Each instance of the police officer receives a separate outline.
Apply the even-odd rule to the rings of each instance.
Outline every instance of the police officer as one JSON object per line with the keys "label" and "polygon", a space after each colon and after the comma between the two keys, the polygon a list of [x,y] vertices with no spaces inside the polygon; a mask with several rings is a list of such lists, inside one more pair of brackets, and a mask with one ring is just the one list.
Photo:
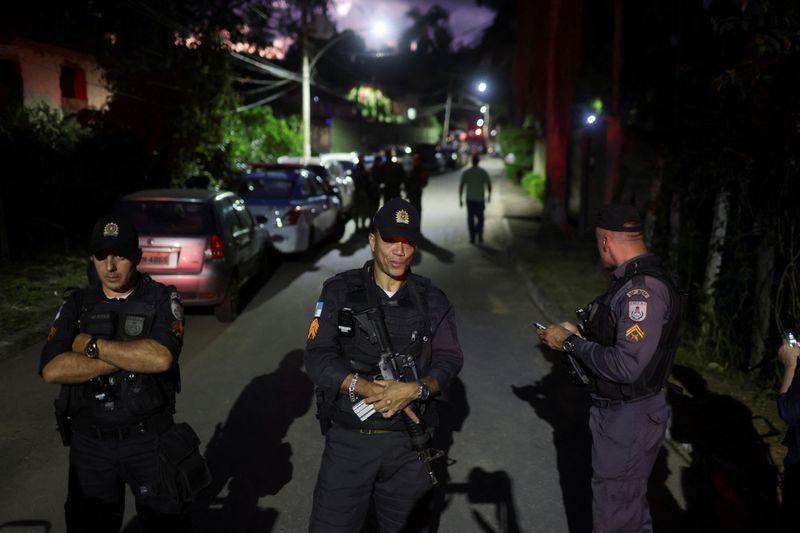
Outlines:
{"label": "police officer", "polygon": [[[413,448],[404,417],[432,424],[433,406],[462,367],[463,357],[457,336],[453,309],[445,294],[427,279],[411,273],[409,268],[420,236],[418,211],[405,200],[396,198],[387,202],[375,215],[369,238],[373,259],[360,268],[339,274],[325,282],[309,332],[305,356],[306,370],[323,397],[319,416],[331,419],[315,491],[309,530],[314,533],[360,532],[372,502],[380,530],[384,533],[401,531],[406,525],[412,510],[433,485],[426,466]],[[380,309],[394,350],[413,356],[419,377],[417,382],[384,380],[379,367],[380,343],[363,318],[366,309]],[[377,411],[363,421],[355,414],[361,400]],[[421,407],[422,416],[418,416],[409,406]]]}
{"label": "police officer", "polygon": [[625,205],[606,205],[600,211],[595,233],[599,253],[604,267],[614,267],[610,289],[588,306],[583,338],[575,325],[567,322],[537,331],[543,343],[555,350],[572,354],[592,375],[591,394],[590,429],[593,437],[592,458],[593,523],[595,532],[640,532],[653,531],[646,493],[648,479],[665,434],[669,411],[665,398],[664,389],[678,344],[682,308],[680,293],[656,256],[648,252],[644,244],[642,223],[635,209]]}
{"label": "police officer", "polygon": [[800,380],[797,376],[797,366],[800,355],[800,347],[795,343],[790,344],[785,338],[778,352],[779,360],[784,370],[778,393],[777,403],[779,415],[789,426],[783,443],[788,448],[784,463],[784,471],[781,489],[782,494],[781,507],[781,531],[796,531],[800,522],[800,511],[797,506],[800,499]]}
{"label": "police officer", "polygon": [[165,286],[138,272],[136,268],[141,256],[136,230],[129,222],[114,216],[106,216],[97,221],[91,236],[92,263],[100,282],[70,295],[59,310],[41,354],[40,373],[45,381],[63,385],[55,407],[64,443],[70,445],[69,485],[65,511],[67,531],[77,533],[119,531],[123,518],[125,484],[129,485],[135,495],[137,513],[144,531],[187,531],[189,522],[181,504],[167,487],[168,468],[159,462],[160,436],[172,433],[176,390],[178,386],[177,367],[184,329],[182,305],[175,288]]}

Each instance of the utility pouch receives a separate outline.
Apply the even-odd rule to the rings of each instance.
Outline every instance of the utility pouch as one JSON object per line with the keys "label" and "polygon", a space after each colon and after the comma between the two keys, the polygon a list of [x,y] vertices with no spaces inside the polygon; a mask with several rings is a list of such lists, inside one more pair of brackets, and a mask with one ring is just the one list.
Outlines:
{"label": "utility pouch", "polygon": [[88,314],[82,318],[82,331],[91,335],[106,339],[114,338],[116,330],[117,313],[107,309],[93,312]]}
{"label": "utility pouch", "polygon": [[212,483],[211,473],[204,458],[199,451],[200,439],[188,423],[176,423],[159,436],[159,453],[161,472],[161,488],[160,495],[176,501],[181,505],[191,503],[200,491]]}
{"label": "utility pouch", "polygon": [[320,425],[320,431],[323,436],[327,434],[332,424],[332,409],[333,407],[331,403],[326,401],[325,394],[321,388],[317,387],[315,390],[317,410],[316,415]]}
{"label": "utility pouch", "polygon": [[57,430],[61,438],[63,446],[68,447],[71,442],[72,431],[69,414],[66,408],[60,398],[54,401],[56,424],[57,422]]}

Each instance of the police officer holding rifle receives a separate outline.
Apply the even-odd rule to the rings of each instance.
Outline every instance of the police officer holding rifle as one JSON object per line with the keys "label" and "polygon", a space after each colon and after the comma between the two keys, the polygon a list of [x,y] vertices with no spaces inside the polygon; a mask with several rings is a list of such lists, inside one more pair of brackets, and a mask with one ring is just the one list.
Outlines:
{"label": "police officer holding rifle", "polygon": [[310,532],[360,532],[372,502],[380,530],[384,533],[403,531],[413,510],[436,481],[429,463],[440,454],[429,448],[436,403],[463,365],[463,356],[456,333],[454,310],[444,293],[425,278],[411,273],[409,267],[420,237],[419,214],[410,203],[394,197],[376,213],[368,240],[374,258],[361,268],[341,273],[325,281],[309,331],[305,357],[306,371],[317,386],[318,415],[326,442],[316,486],[309,528]]}
{"label": "police officer holding rifle", "polygon": [[592,404],[589,422],[593,440],[592,453],[593,528],[594,532],[653,531],[647,498],[647,482],[664,437],[669,414],[664,389],[678,344],[683,303],[681,294],[656,256],[648,252],[644,243],[642,223],[635,209],[624,205],[606,205],[600,211],[595,232],[598,249],[603,266],[614,268],[609,290],[579,312],[580,328],[567,322],[537,330],[542,342],[552,349],[568,354],[587,371]]}

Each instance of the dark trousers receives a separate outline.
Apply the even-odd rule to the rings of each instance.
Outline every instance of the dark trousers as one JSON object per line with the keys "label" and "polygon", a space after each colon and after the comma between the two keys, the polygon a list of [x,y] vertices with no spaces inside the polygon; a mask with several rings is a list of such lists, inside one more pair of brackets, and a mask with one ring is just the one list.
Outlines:
{"label": "dark trousers", "polygon": [[[781,518],[781,527],[779,531],[784,532],[790,532],[797,531],[800,520],[800,464],[786,462],[784,465],[784,473],[782,485]],[[790,432],[794,429],[790,427]]]}
{"label": "dark trousers", "polygon": [[113,438],[100,440],[74,431],[71,441],[68,497],[65,506],[66,525],[68,533],[105,533],[118,532],[122,525],[124,511],[126,483],[134,491],[138,521],[145,532],[183,532],[190,531],[188,514],[176,514],[174,499],[159,494],[160,488],[159,439],[158,434],[154,432],[119,440]]}
{"label": "dark trousers", "polygon": [[652,532],[652,524],[647,497],[647,483],[665,434],[669,411],[663,393],[638,402],[606,407],[592,407],[590,413],[590,428],[593,440],[592,447],[592,466],[593,470],[592,487],[593,532],[639,533]]}
{"label": "dark trousers", "polygon": [[484,222],[484,215],[485,203],[481,201],[475,201],[467,200],[468,231],[469,229],[470,242],[474,242],[476,237],[482,241]]}
{"label": "dark trousers", "polygon": [[309,533],[360,533],[372,501],[381,533],[394,533],[402,531],[416,505],[432,487],[430,478],[423,464],[411,447],[409,436],[405,431],[398,431],[369,435],[335,425],[328,431],[314,496],[309,528]]}

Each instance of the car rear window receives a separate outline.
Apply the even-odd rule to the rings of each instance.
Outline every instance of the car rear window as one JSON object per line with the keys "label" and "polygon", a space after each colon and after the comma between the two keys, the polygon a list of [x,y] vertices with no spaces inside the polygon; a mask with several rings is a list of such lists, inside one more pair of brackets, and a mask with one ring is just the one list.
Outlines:
{"label": "car rear window", "polygon": [[177,201],[133,200],[125,200],[117,204],[116,211],[128,217],[141,235],[149,235],[194,236],[215,233],[215,226],[210,204],[204,203]]}
{"label": "car rear window", "polygon": [[240,180],[238,188],[238,195],[245,199],[286,199],[291,197],[294,187],[294,179],[288,179],[284,173],[270,173],[266,175],[272,177],[249,177]]}

